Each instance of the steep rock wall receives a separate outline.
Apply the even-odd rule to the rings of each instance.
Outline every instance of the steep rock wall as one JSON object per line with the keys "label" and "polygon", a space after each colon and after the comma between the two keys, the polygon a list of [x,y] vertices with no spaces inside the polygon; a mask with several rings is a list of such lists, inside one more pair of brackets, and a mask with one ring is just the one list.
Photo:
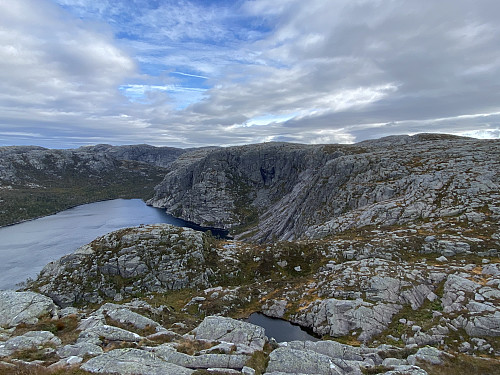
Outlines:
{"label": "steep rock wall", "polygon": [[425,135],[392,137],[350,145],[304,145],[280,143],[269,143],[212,150],[191,160],[184,158],[181,165],[174,163],[149,203],[157,207],[165,207],[170,214],[204,225],[229,228],[240,238],[264,242],[275,239],[290,240],[305,236],[317,238],[347,229],[367,225],[386,225],[401,224],[412,220],[463,214],[481,221],[481,210],[496,210],[499,195],[500,155],[500,142],[479,140],[449,136]]}

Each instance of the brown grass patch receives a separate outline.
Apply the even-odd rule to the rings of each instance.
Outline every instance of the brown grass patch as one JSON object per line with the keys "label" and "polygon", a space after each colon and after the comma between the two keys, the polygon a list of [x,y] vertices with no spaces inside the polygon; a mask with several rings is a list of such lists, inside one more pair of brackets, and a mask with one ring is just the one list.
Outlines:
{"label": "brown grass patch", "polygon": [[70,315],[54,321],[49,315],[42,318],[35,324],[30,325],[25,323],[22,323],[18,325],[13,333],[13,336],[17,336],[22,335],[30,331],[49,331],[62,340],[63,345],[73,343],[76,341],[80,332],[77,329],[79,321],[77,315]]}
{"label": "brown grass patch", "polygon": [[197,353],[202,350],[204,350],[209,349],[217,344],[214,343],[205,341],[197,340],[182,340],[184,341],[179,342],[176,348],[177,351],[183,353],[190,355],[193,355]]}
{"label": "brown grass patch", "polygon": [[420,367],[427,371],[429,375],[445,375],[468,374],[493,375],[498,375],[500,372],[500,361],[495,359],[490,359],[470,356],[468,355],[462,354],[454,357],[446,358],[445,357],[443,365],[433,365],[426,363],[419,363]]}
{"label": "brown grass patch", "polygon": [[73,366],[64,368],[56,369],[48,369],[42,366],[37,365],[21,364],[15,364],[12,366],[4,365],[0,364],[0,375],[87,375],[92,374],[80,369],[78,365]]}

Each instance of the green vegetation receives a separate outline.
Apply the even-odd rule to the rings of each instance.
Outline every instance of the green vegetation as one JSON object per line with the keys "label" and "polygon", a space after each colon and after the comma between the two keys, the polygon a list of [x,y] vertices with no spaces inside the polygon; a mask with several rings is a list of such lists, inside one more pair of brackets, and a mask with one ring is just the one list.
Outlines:
{"label": "green vegetation", "polygon": [[183,322],[184,326],[175,326],[170,329],[178,333],[183,334],[196,327],[196,326],[204,317],[197,311],[188,311],[182,310],[185,306],[193,297],[197,295],[197,291],[190,289],[183,289],[179,290],[174,290],[164,293],[151,293],[148,302],[152,307],[166,306],[162,312],[156,314],[152,313],[148,310],[140,310],[139,313],[150,318],[163,326],[168,328],[174,323]]}
{"label": "green vegetation", "polygon": [[269,360],[269,355],[266,353],[262,351],[257,351],[252,354],[252,355],[248,361],[247,360],[246,366],[253,368],[255,371],[256,375],[260,375],[264,373],[267,367]]}
{"label": "green vegetation", "polygon": [[33,168],[19,167],[19,174],[23,176],[24,180],[15,184],[0,188],[0,226],[10,225],[21,221],[52,214],[77,205],[99,201],[120,198],[134,198],[149,199],[153,194],[154,188],[163,178],[165,170],[161,168],[136,162],[124,161],[118,165],[98,175],[84,168],[80,169],[74,168],[65,170],[58,175],[38,171]]}

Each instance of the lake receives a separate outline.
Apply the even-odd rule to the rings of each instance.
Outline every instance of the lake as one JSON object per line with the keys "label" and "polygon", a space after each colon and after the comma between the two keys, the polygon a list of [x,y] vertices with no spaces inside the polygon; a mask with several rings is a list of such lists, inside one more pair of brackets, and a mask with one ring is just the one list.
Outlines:
{"label": "lake", "polygon": [[[79,247],[90,242],[98,237],[121,228],[136,226],[143,224],[168,223],[178,226],[185,226],[200,230],[205,230],[209,229],[173,217],[161,209],[147,206],[141,199],[117,199],[113,200],[81,205],[52,215],[5,227],[0,228],[0,289],[15,289],[17,284],[24,281],[29,277],[35,278],[44,266],[51,261],[58,259],[62,256],[71,253]],[[214,230],[214,234],[224,237],[227,232]]]}
{"label": "lake", "polygon": [[299,326],[282,319],[271,318],[261,313],[252,313],[246,321],[248,322],[265,328],[266,336],[270,338],[272,337],[278,342],[297,341],[319,341],[320,339],[312,335]]}

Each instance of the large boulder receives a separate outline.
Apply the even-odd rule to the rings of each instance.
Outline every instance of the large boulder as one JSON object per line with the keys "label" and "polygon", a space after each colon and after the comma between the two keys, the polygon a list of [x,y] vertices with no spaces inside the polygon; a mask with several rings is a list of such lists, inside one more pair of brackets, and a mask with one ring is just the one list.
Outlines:
{"label": "large boulder", "polygon": [[61,340],[55,336],[51,332],[45,331],[31,331],[22,335],[13,337],[5,342],[0,344],[0,357],[9,355],[18,350],[24,350],[33,348],[37,348],[46,345],[61,345]]}
{"label": "large boulder", "polygon": [[171,363],[169,363],[152,353],[137,349],[116,349],[93,358],[88,361],[80,367],[84,370],[93,373],[107,373],[127,375],[190,375],[194,371]]}
{"label": "large boulder", "polygon": [[216,341],[224,341],[233,343],[239,346],[245,346],[253,350],[262,350],[266,340],[265,333],[265,329],[259,326],[229,318],[217,316],[210,316],[205,318],[199,326],[193,330],[193,333],[197,339]]}
{"label": "large boulder", "polygon": [[271,373],[276,372],[280,373],[299,374],[313,374],[336,375],[344,375],[345,373],[341,368],[336,365],[330,357],[315,352],[292,349],[285,347],[281,347],[270,353],[268,366],[266,372]]}
{"label": "large boulder", "polygon": [[53,301],[49,298],[43,295],[33,292],[17,292],[9,290],[5,291],[0,291],[0,327],[12,327],[21,323],[34,324],[38,322],[38,318],[42,316],[55,313],[56,307]]}
{"label": "large boulder", "polygon": [[224,368],[241,370],[245,365],[245,364],[250,357],[246,355],[234,354],[233,355],[227,354],[204,354],[192,356],[184,353],[177,352],[173,347],[168,344],[164,344],[157,347],[151,348],[154,353],[168,362],[184,367],[196,369],[199,368],[203,369],[210,368]]}
{"label": "large boulder", "polygon": [[371,337],[384,331],[392,320],[393,316],[400,310],[402,306],[398,304],[386,303],[380,303],[375,304],[358,299],[354,300],[342,300],[331,298],[315,302],[307,309],[293,316],[291,321],[310,328],[320,335],[330,335],[334,337],[344,336],[355,330],[361,329],[361,334],[357,337],[361,341],[368,341]]}

